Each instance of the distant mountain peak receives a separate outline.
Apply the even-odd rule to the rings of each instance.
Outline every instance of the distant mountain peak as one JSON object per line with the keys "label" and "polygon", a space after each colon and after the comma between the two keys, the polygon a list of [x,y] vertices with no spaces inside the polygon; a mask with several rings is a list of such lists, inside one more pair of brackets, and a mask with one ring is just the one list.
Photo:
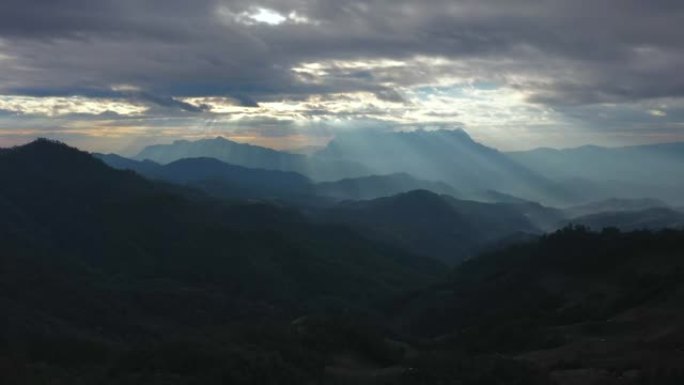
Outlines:
{"label": "distant mountain peak", "polygon": [[406,172],[426,180],[437,180],[445,182],[459,190],[491,190],[504,191],[533,200],[545,202],[563,202],[567,200],[566,191],[559,187],[553,182],[533,172],[510,159],[507,155],[476,141],[462,129],[450,130],[420,130],[401,132],[356,132],[338,136],[316,155],[317,159],[352,160],[363,164],[376,174],[390,174],[400,172]]}

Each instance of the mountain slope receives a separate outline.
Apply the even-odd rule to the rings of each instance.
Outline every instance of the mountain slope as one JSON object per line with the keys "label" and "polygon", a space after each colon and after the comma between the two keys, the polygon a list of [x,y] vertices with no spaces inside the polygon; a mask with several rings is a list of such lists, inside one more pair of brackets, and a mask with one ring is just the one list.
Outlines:
{"label": "mountain slope", "polygon": [[564,209],[564,211],[568,217],[575,217],[601,213],[606,212],[622,212],[637,211],[655,208],[664,208],[668,207],[666,203],[656,199],[626,199],[612,198],[605,200],[597,201],[571,207]]}
{"label": "mountain slope", "polygon": [[316,154],[315,159],[324,160],[353,160],[364,164],[376,174],[404,172],[431,180],[441,180],[464,192],[494,190],[520,196],[526,199],[543,202],[566,202],[575,199],[553,183],[511,160],[504,154],[474,141],[463,130],[424,131],[383,133],[367,132],[341,135],[337,137],[323,150]]}
{"label": "mountain slope", "polygon": [[414,296],[402,303],[401,318],[408,317],[411,331],[419,335],[440,336],[434,340],[435,348],[452,349],[470,354],[493,353],[532,362],[548,371],[561,383],[675,383],[682,378],[680,362],[684,357],[680,348],[684,342],[683,320],[684,288],[682,277],[684,269],[684,232],[677,231],[621,233],[615,230],[592,234],[583,228],[567,228],[531,243],[515,246],[468,261],[454,271],[448,282]]}
{"label": "mountain slope", "polygon": [[[352,226],[368,236],[405,247],[414,252],[433,257],[451,264],[457,263],[501,241],[514,238],[519,235],[540,233],[539,227],[534,224],[534,211],[526,205],[512,204],[491,204],[461,200],[423,190],[418,190],[389,197],[366,201],[352,202],[345,202],[319,214],[319,220]],[[555,216],[552,221],[558,221]]]}
{"label": "mountain slope", "polygon": [[317,194],[343,200],[366,200],[389,196],[414,190],[428,190],[440,194],[445,194],[455,196],[460,195],[454,188],[445,183],[422,180],[405,173],[396,173],[398,174],[380,175],[376,175],[364,177],[343,179],[338,181],[318,183],[315,187]]}
{"label": "mountain slope", "polygon": [[609,148],[589,146],[561,150],[551,149],[539,149],[528,151],[507,153],[507,155],[520,164],[548,178],[565,183],[570,189],[585,190],[592,201],[614,197],[623,198],[635,198],[652,197],[678,204],[682,202],[684,187],[680,182],[684,177],[684,142],[663,144]]}
{"label": "mountain slope", "polygon": [[134,158],[140,160],[148,159],[164,165],[180,159],[208,157],[215,158],[230,164],[256,168],[290,170],[300,167],[307,157],[297,154],[291,154],[249,144],[239,143],[231,141],[222,137],[217,137],[213,139],[204,139],[196,141],[179,140],[167,145],[153,145],[145,148]]}
{"label": "mountain slope", "polygon": [[170,144],[147,146],[134,159],[139,160],[150,160],[157,163],[166,164],[186,158],[214,158],[229,164],[251,168],[275,170],[296,172],[317,180],[333,180],[351,176],[368,175],[369,171],[361,165],[353,161],[323,161],[311,162],[307,156],[279,151],[249,144],[235,142],[221,137],[210,139],[203,139],[195,141],[179,140]]}
{"label": "mountain slope", "polygon": [[673,229],[679,229],[684,228],[684,213],[663,207],[659,207],[640,210],[618,211],[601,212],[572,218],[569,222],[579,225],[583,225],[596,230],[600,230],[609,227],[618,228],[625,231],[634,230],[653,230],[670,228]]}
{"label": "mountain slope", "polygon": [[[183,311],[209,312],[191,323],[242,315],[270,313],[295,315],[319,307],[337,303],[356,306],[420,284],[439,273],[439,265],[388,246],[372,243],[341,227],[313,226],[289,210],[261,204],[227,205],[194,195],[184,196],[171,186],[151,182],[131,172],[114,170],[87,154],[58,143],[41,140],[25,146],[0,151],[0,177],[7,182],[0,185],[0,205],[11,208],[13,214],[0,220],[5,251],[2,255],[3,266],[16,266],[16,271],[1,281],[5,286],[2,301],[28,307],[36,323],[46,322],[41,313],[65,325],[86,322],[78,327],[95,334],[97,322],[105,322],[98,316],[90,320],[77,320],[69,312],[68,297],[53,299],[51,284],[74,276],[86,292],[73,300],[88,309],[94,305],[86,302],[102,296],[101,301],[112,301],[112,312],[120,305],[130,309],[131,315],[113,316],[119,328],[136,328],[150,334],[154,329],[143,325],[156,316],[165,316],[172,323],[185,322],[174,309],[140,308],[121,295],[125,292],[139,296],[152,295],[161,285],[171,298],[188,294],[188,298],[179,300]],[[37,274],[44,278],[44,285],[23,293]],[[32,265],[42,266],[35,274],[22,270]],[[48,297],[54,304],[43,303]]]}
{"label": "mountain slope", "polygon": [[314,191],[311,181],[298,173],[273,170],[247,168],[228,164],[213,158],[190,158],[178,160],[165,165],[161,165],[151,161],[137,161],[110,154],[108,155],[95,155],[113,168],[133,170],[146,177],[159,180],[196,187],[214,195],[225,198],[264,199],[301,199],[312,196]]}

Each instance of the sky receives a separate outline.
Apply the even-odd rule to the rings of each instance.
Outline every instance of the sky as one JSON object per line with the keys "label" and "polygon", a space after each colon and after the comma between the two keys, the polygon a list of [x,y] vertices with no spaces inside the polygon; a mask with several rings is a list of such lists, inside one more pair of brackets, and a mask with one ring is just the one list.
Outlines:
{"label": "sky", "polygon": [[612,146],[684,140],[684,2],[680,0],[389,0],[364,1],[348,0],[1,0],[0,5],[0,146],[20,144],[38,137],[51,137],[88,150],[132,154],[149,144],[215,136],[287,150],[302,150],[323,146],[337,133],[353,130],[403,131],[463,128],[478,141],[503,150],[519,150],[543,146],[566,147],[588,144]]}

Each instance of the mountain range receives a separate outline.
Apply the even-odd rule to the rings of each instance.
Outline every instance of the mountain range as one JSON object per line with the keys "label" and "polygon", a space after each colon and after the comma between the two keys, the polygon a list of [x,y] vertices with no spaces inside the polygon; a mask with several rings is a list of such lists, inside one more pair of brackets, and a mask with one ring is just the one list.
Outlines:
{"label": "mountain range", "polygon": [[675,204],[682,204],[682,182],[684,175],[684,143],[659,144],[611,148],[588,146],[562,150],[542,148],[530,151],[506,153],[511,159],[535,172],[559,183],[576,192],[583,191],[595,200],[617,197],[622,198],[656,198]]}
{"label": "mountain range", "polygon": [[364,165],[377,174],[404,172],[426,179],[445,182],[466,193],[489,190],[494,190],[514,195],[524,196],[536,201],[559,203],[571,200],[574,198],[544,177],[517,163],[501,152],[476,142],[464,130],[454,130],[424,131],[420,130],[411,132],[377,133],[372,132],[341,134],[330,142],[327,147],[316,154],[314,159],[343,161],[352,159]]}
{"label": "mountain range", "polygon": [[203,139],[195,141],[179,140],[169,144],[148,146],[133,158],[141,161],[150,160],[162,164],[167,164],[179,160],[189,158],[214,158],[233,165],[254,168],[297,172],[317,180],[331,180],[370,174],[366,167],[352,160],[338,161],[321,161],[313,162],[305,155],[285,152],[248,144],[235,142],[222,137],[217,137],[213,139]]}
{"label": "mountain range", "polygon": [[134,171],[141,175],[151,179],[192,186],[219,197],[225,198],[258,199],[296,199],[313,195],[314,191],[313,183],[307,178],[295,172],[250,168],[228,164],[214,158],[186,158],[163,165],[149,160],[139,161],[129,159],[113,154],[94,154],[112,168]]}
{"label": "mountain range", "polygon": [[417,190],[389,197],[385,197],[367,201],[344,202],[321,212],[320,216],[323,221],[343,224],[362,229],[364,234],[391,244],[400,245],[414,253],[426,255],[450,264],[454,264],[477,254],[492,245],[506,240],[531,234],[541,234],[542,230],[534,222],[533,210],[543,211],[545,215],[553,217],[552,221],[559,221],[558,213],[540,206],[532,209],[525,204],[512,204],[504,203],[494,204],[462,200],[424,190]]}
{"label": "mountain range", "polygon": [[[258,291],[261,302],[270,297],[273,301],[294,301],[303,306],[319,297],[351,299],[361,292],[370,291],[379,295],[386,290],[397,290],[439,270],[439,264],[409,254],[387,245],[376,244],[341,227],[314,225],[291,209],[260,203],[218,201],[195,191],[150,181],[131,172],[112,169],[96,158],[61,144],[40,140],[25,146],[0,152],[0,173],[5,181],[0,188],[0,202],[12,211],[0,220],[2,227],[14,231],[4,233],[5,262],[14,263],[16,258],[40,260],[43,253],[65,256],[65,262],[95,275],[126,271],[127,278],[140,284],[161,277],[199,288],[208,285],[232,294],[234,300],[247,300]],[[363,278],[367,268],[377,263],[387,265],[378,268],[386,272],[388,277],[399,274],[393,282],[383,282],[380,276],[369,275]],[[325,279],[325,285],[314,284],[317,295],[303,294],[312,288],[312,279]],[[350,280],[357,282],[353,287],[344,283]],[[364,287],[366,281],[377,288]],[[348,255],[350,248],[354,250],[353,257]]]}
{"label": "mountain range", "polygon": [[[334,141],[324,150],[308,159],[310,163],[323,158],[335,158],[340,161],[353,154],[359,159],[372,153],[367,147],[379,143],[391,155],[389,148],[398,144],[415,154],[401,158],[426,157],[424,152],[443,153],[435,158],[449,157],[443,143],[452,145],[453,158],[475,166],[458,181],[459,189],[444,181],[420,179],[406,172],[348,178],[320,183],[296,172],[236,166],[211,158],[185,158],[162,165],[149,160],[138,161],[111,154],[97,156],[112,167],[133,170],[146,177],[198,189],[222,199],[256,199],[296,206],[316,221],[346,225],[375,240],[408,247],[412,252],[453,264],[496,245],[557,229],[572,223],[586,225],[593,228],[614,227],[626,229],[680,227],[680,213],[677,209],[650,210],[668,205],[657,199],[613,198],[557,208],[539,204],[522,190],[518,196],[491,188],[510,190],[510,185],[498,175],[505,168],[520,169],[510,165],[514,162],[505,159],[507,155],[487,148],[475,142],[463,132],[420,132],[415,133],[367,134],[363,136],[362,150],[351,149],[347,137]],[[152,152],[144,151],[140,154],[164,154],[180,146],[184,148],[202,148],[208,146],[212,149],[207,155],[216,154],[220,148],[238,146],[244,154],[257,147],[234,143],[224,139],[212,139],[198,142],[177,142],[168,147],[156,146]],[[254,164],[262,164],[274,156],[275,150],[259,150],[246,157]],[[386,164],[378,166],[378,160],[370,168],[387,170],[407,164],[391,162],[389,155]],[[475,169],[478,178],[489,180],[488,184],[473,185],[463,182],[475,178]],[[421,226],[416,219],[422,217],[429,218]],[[260,154],[270,154],[260,160]],[[305,158],[297,154],[298,162]],[[285,157],[293,154],[280,153]]]}
{"label": "mountain range", "polygon": [[[463,130],[418,131],[411,132],[358,132],[338,135],[323,149],[309,156],[288,153],[219,138],[194,141],[177,141],[171,144],[150,146],[141,151],[135,158],[165,164],[187,158],[214,158],[233,165],[254,168],[296,172],[310,178],[314,183],[390,175],[407,175],[416,179],[445,184],[439,187],[433,185],[427,189],[471,199],[486,200],[488,192],[554,206],[573,206],[606,199],[658,199],[681,207],[684,190],[679,182],[684,176],[684,147],[678,143],[612,148],[589,146],[563,150],[544,149],[516,152],[500,152],[475,141]],[[368,199],[379,197],[375,194],[354,196],[350,189],[363,189],[362,186],[352,188],[352,183],[370,183],[363,180],[356,182],[347,182],[345,198]],[[427,188],[425,184],[419,186],[411,182],[416,188]],[[392,193],[407,192],[395,189],[391,189]]]}
{"label": "mountain range", "polygon": [[[684,215],[667,199],[615,197],[593,201],[556,193],[564,182],[517,165],[506,154],[487,149],[461,134],[418,133],[396,140],[386,136],[383,151],[398,144],[416,147],[398,165],[409,168],[412,155],[435,152],[433,162],[448,155],[441,142],[456,143],[453,158],[474,163],[473,170],[456,169],[414,176],[425,164],[393,174],[391,162],[375,160],[362,168],[389,172],[323,181],[293,170],[231,164],[206,154],[165,161],[127,159],[117,155],[90,154],[44,138],[23,146],[0,150],[0,304],[5,314],[0,321],[0,369],[8,383],[268,383],[402,383],[510,383],[549,384],[596,383],[678,383],[681,379],[681,281]],[[370,156],[370,150],[344,151],[343,140],[306,160],[307,164],[328,156],[332,164]],[[534,199],[542,195],[567,204],[556,207]],[[514,189],[514,179],[531,181],[528,189]],[[223,147],[226,139],[211,139]]]}

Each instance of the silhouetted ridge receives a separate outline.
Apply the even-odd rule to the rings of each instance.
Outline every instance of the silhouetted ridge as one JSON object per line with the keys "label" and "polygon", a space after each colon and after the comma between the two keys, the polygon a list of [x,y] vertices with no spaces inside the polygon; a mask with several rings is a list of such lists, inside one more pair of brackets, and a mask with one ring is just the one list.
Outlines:
{"label": "silhouetted ridge", "polygon": [[438,193],[458,196],[459,192],[449,185],[442,182],[424,180],[416,178],[409,174],[405,173],[396,173],[385,175],[373,175],[365,177],[353,178],[349,178],[331,182],[318,183],[315,187],[318,194],[344,200],[365,200],[394,195],[401,193],[420,189],[424,189]]}
{"label": "silhouetted ridge", "polygon": [[164,165],[180,159],[206,157],[215,158],[229,164],[252,168],[297,172],[317,180],[333,180],[351,176],[368,175],[368,171],[364,166],[352,161],[322,161],[310,162],[309,158],[300,154],[295,154],[249,144],[235,142],[221,137],[211,139],[203,139],[195,141],[179,140],[171,144],[147,146],[134,158],[140,160],[148,159]]}
{"label": "silhouetted ridge", "polygon": [[349,225],[360,229],[368,236],[393,244],[401,245],[414,252],[441,260],[451,264],[456,264],[505,239],[512,240],[521,234],[539,233],[540,229],[533,224],[529,212],[538,212],[537,216],[542,216],[546,209],[542,207],[530,207],[526,204],[493,204],[461,200],[445,195],[439,195],[426,190],[416,190],[392,196],[365,201],[355,201],[343,202],[320,214],[322,220]]}
{"label": "silhouetted ridge", "polygon": [[678,205],[684,202],[684,185],[678,182],[684,179],[684,143],[666,143],[661,144],[633,146],[613,148],[594,146],[585,146],[567,149],[539,149],[507,153],[509,157],[518,163],[550,179],[562,184],[568,189],[583,195],[588,202],[613,198],[640,199],[646,197],[661,199],[669,203]]}
{"label": "silhouetted ridge", "polygon": [[563,202],[573,199],[566,192],[547,179],[512,161],[505,154],[476,142],[468,134],[461,130],[447,130],[427,131],[420,130],[411,132],[358,132],[338,135],[326,148],[316,154],[315,159],[328,160],[354,160],[363,164],[376,174],[386,174],[404,172],[430,180],[438,180],[446,182],[465,194],[478,191],[495,190],[525,197],[531,200],[549,202]]}
{"label": "silhouetted ridge", "polygon": [[[132,173],[112,169],[99,160],[87,153],[68,146],[63,143],[47,139],[40,139],[28,144],[4,150],[0,154],[0,171],[5,182],[1,188],[4,192],[7,198],[17,197],[24,192],[28,194],[39,194],[50,200],[68,199],[72,196],[81,198],[86,201],[91,200],[92,193],[101,196],[113,196],[130,192],[152,189],[151,185],[145,180]],[[68,196],[60,197],[57,193],[62,189],[68,192]]]}
{"label": "silhouetted ridge", "polygon": [[114,168],[132,170],[149,178],[191,186],[202,190],[218,197],[227,198],[262,199],[282,199],[290,201],[309,199],[314,192],[313,186],[310,180],[304,176],[294,172],[250,168],[228,164],[214,158],[186,158],[163,165],[148,160],[142,161],[131,160],[114,155],[96,155]]}
{"label": "silhouetted ridge", "polygon": [[142,150],[135,158],[141,160],[148,159],[159,163],[166,164],[180,159],[187,158],[209,157],[218,159],[227,163],[249,167],[284,170],[293,170],[299,168],[306,158],[302,155],[288,153],[249,144],[235,142],[222,137],[218,137],[211,139],[203,139],[195,141],[179,140],[167,145],[155,145],[149,146]]}
{"label": "silhouetted ridge", "polygon": [[[133,343],[167,333],[196,333],[240,319],[254,320],[272,317],[287,321],[293,317],[327,308],[351,309],[421,285],[440,274],[441,264],[411,254],[392,246],[371,241],[342,226],[324,226],[310,223],[295,210],[266,204],[221,202],[165,184],[156,183],[129,171],[114,170],[90,155],[59,143],[39,141],[0,152],[0,241],[2,248],[0,258],[2,286],[11,290],[0,290],[0,304],[11,304],[12,319],[25,319],[0,330],[0,344],[10,334],[21,341],[27,335],[44,333],[45,326],[54,322],[55,330],[49,333],[71,339],[77,334],[96,337],[101,340]],[[225,164],[211,159],[198,161],[224,168]]]}
{"label": "silhouetted ridge", "polygon": [[665,207],[651,207],[653,208],[618,211],[607,211],[580,216],[572,218],[569,222],[579,225],[583,225],[595,230],[601,230],[605,228],[618,228],[627,231],[640,230],[679,229],[684,229],[684,213]]}

